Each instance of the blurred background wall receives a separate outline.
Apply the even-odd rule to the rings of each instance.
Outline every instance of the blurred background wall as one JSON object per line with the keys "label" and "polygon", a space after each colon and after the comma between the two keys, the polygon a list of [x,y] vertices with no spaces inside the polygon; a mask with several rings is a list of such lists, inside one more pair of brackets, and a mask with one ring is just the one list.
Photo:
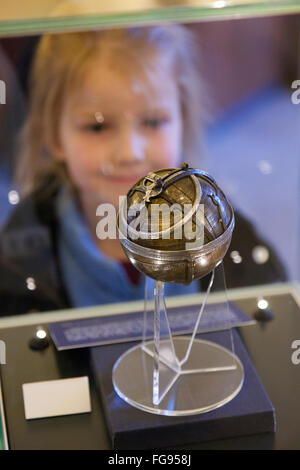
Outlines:
{"label": "blurred background wall", "polygon": [[[276,249],[286,264],[291,280],[299,277],[299,192],[299,152],[300,106],[291,104],[291,82],[300,78],[299,65],[299,47],[300,15],[284,16],[209,22],[188,25],[195,33],[199,46],[201,69],[207,92],[210,118],[206,130],[207,157],[205,161],[199,159],[199,166],[212,173],[237,208],[252,220],[257,229]],[[34,37],[0,38],[0,50],[3,58],[0,64],[0,79],[8,80],[7,104],[0,109],[0,165],[0,223],[4,222],[11,208],[7,195],[13,186],[11,180],[12,171],[16,163],[14,155],[17,132],[26,113],[27,79],[31,61],[38,38]]]}

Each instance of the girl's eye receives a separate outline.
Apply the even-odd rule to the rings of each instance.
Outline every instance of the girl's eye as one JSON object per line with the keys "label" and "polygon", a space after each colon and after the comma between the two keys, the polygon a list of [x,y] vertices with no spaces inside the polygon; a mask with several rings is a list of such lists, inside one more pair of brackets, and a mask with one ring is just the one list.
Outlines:
{"label": "girl's eye", "polygon": [[166,123],[166,119],[160,118],[148,118],[144,120],[143,123],[146,127],[153,129],[157,129],[164,125]]}
{"label": "girl's eye", "polygon": [[98,122],[94,123],[88,124],[83,128],[86,130],[95,133],[100,133],[106,130],[107,130],[108,127],[107,124],[101,123],[97,123]]}

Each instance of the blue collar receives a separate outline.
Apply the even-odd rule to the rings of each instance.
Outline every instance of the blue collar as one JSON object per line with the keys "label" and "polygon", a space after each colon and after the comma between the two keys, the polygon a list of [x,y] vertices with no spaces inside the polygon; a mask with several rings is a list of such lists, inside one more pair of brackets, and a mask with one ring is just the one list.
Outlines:
{"label": "blue collar", "polygon": [[[143,275],[138,285],[133,285],[129,279],[121,263],[109,257],[102,253],[90,234],[89,230],[77,206],[75,199],[67,188],[63,187],[58,196],[57,209],[59,223],[58,238],[58,254],[63,280],[73,307],[82,307],[117,302],[123,302],[144,299],[145,279]],[[198,291],[198,283],[193,283],[189,286],[169,284],[165,286],[165,295],[177,295],[194,293]],[[153,292],[155,281],[148,278],[148,292]]]}

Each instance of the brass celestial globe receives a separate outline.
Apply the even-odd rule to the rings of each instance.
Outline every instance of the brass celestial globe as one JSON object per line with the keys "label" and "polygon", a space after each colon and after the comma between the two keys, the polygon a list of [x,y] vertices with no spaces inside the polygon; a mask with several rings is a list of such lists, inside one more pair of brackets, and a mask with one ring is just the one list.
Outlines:
{"label": "brass celestial globe", "polygon": [[119,210],[117,226],[120,240],[127,257],[137,269],[155,280],[164,282],[189,284],[194,280],[201,278],[213,270],[223,259],[229,247],[234,227],[234,212],[225,195],[213,178],[204,172],[190,167],[185,162],[181,168],[163,169],[150,173],[140,180],[130,189]]}

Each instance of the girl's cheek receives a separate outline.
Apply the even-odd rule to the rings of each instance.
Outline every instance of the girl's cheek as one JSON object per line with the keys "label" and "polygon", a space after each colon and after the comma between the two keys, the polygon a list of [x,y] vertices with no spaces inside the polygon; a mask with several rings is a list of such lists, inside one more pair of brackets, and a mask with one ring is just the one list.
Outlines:
{"label": "girl's cheek", "polygon": [[181,147],[177,141],[177,138],[172,141],[173,140],[169,139],[168,140],[162,141],[160,147],[160,155],[159,160],[164,167],[168,166],[173,167],[177,167],[181,162]]}

